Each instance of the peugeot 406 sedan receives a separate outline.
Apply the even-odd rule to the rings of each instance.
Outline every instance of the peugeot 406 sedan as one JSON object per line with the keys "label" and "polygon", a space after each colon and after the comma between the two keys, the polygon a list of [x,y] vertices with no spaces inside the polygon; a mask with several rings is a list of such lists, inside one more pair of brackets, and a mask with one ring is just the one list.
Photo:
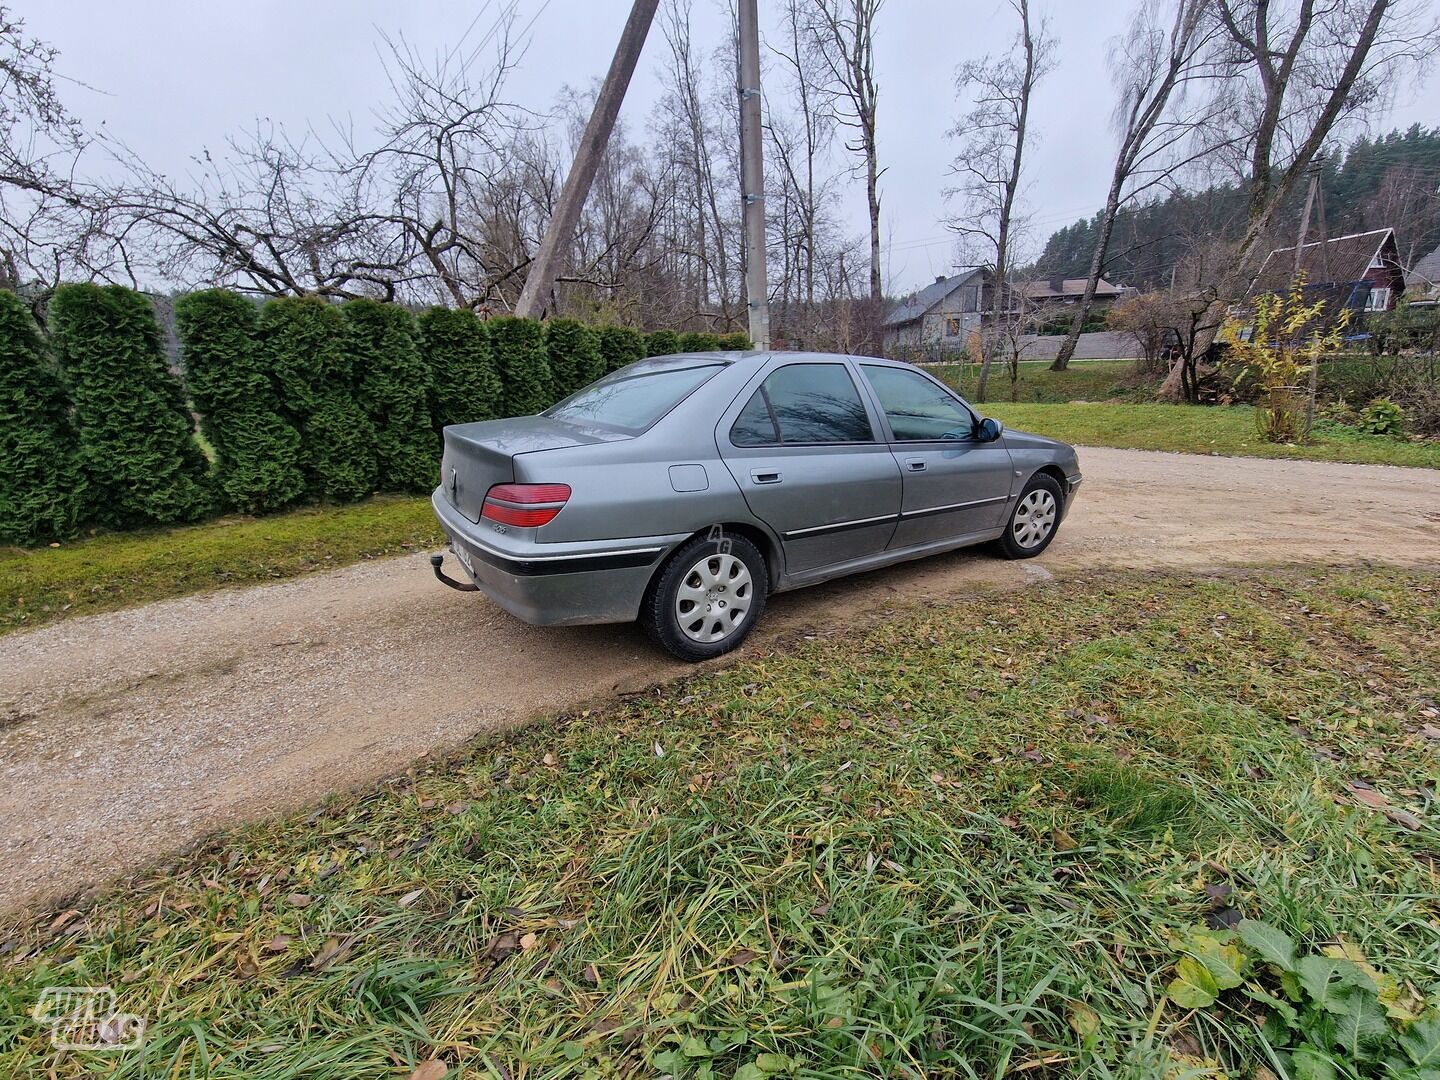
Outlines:
{"label": "peugeot 406 sedan", "polygon": [[614,372],[536,416],[448,426],[434,510],[471,585],[446,576],[441,555],[432,557],[437,577],[458,588],[482,591],[515,616],[540,626],[639,621],[657,643],[686,661],[711,658],[736,647],[759,621],[770,594],[986,541],[1010,558],[1032,558],[1050,545],[1081,481],[1076,452],[1062,442],[1004,429],[926,373],[910,365],[880,359],[822,354],[749,352],[679,355],[647,359]]}

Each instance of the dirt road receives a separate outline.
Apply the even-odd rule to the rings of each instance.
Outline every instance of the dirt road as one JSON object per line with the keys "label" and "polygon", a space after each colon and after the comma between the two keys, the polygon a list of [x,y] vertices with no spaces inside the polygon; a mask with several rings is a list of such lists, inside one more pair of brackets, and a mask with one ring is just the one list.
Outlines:
{"label": "dirt road", "polygon": [[[0,912],[54,900],[180,849],[223,825],[293,810],[327,794],[401,770],[414,759],[534,716],[675,677],[690,668],[661,658],[632,626],[537,630],[512,619],[482,598],[445,589],[432,579],[425,556],[407,556],[268,586],[229,591],[79,619],[0,640]],[[1440,564],[1440,471],[1086,449],[1080,455],[1087,481],[1053,548],[1034,563],[1006,563],[982,554],[957,553],[775,598],[757,635],[760,649],[799,628],[835,630],[833,597],[844,596],[847,624],[906,599],[960,594],[980,583],[1020,584],[1082,568],[1216,566],[1231,563],[1384,561]]]}

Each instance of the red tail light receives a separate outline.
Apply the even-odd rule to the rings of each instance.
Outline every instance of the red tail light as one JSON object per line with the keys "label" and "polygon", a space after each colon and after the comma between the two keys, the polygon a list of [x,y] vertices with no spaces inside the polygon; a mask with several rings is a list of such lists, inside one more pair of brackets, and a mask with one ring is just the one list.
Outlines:
{"label": "red tail light", "polygon": [[487,493],[482,510],[482,518],[519,527],[534,527],[546,525],[559,513],[571,495],[571,488],[564,484],[500,484],[491,487]]}

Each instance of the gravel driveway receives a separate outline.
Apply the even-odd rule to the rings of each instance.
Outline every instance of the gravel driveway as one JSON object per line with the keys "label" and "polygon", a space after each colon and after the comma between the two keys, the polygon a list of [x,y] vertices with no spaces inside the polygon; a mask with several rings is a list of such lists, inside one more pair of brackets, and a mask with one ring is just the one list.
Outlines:
{"label": "gravel driveway", "polygon": [[[675,677],[690,669],[655,652],[632,626],[538,630],[515,621],[486,600],[440,587],[423,555],[401,557],[273,585],[227,591],[82,618],[0,640],[0,912],[56,900],[168,855],[227,824],[293,811],[336,790],[362,785],[485,732]],[[981,582],[1017,585],[1084,568],[1216,566],[1229,563],[1386,561],[1440,565],[1440,471],[1084,449],[1082,496],[1052,548],[1036,562],[1010,563],[964,551],[774,598],[760,629],[740,655],[783,646],[799,631],[832,631],[837,607],[847,623],[862,622],[900,600],[959,595]]]}

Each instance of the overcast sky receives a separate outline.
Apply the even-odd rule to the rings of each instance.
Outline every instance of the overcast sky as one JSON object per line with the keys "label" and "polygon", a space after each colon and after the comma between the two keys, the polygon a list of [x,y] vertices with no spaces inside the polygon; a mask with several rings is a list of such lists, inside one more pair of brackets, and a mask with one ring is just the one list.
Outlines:
{"label": "overcast sky", "polygon": [[[422,53],[447,47],[477,18],[480,34],[512,0],[358,0],[254,0],[240,5],[196,0],[147,0],[142,4],[100,0],[17,0],[13,7],[33,33],[61,49],[60,72],[87,85],[67,87],[67,102],[88,124],[103,124],[156,169],[178,175],[204,147],[222,150],[226,135],[252,127],[257,117],[269,118],[297,134],[332,117],[365,125],[388,90],[376,46],[379,33],[402,34]],[[899,292],[954,268],[954,242],[944,229],[946,176],[956,148],[945,135],[958,111],[954,88],[955,65],[969,57],[1004,49],[1015,29],[998,0],[889,0],[878,21],[879,139],[882,165],[883,237],[888,250],[887,284]],[[1032,110],[1038,136],[1027,170],[1036,237],[1095,212],[1103,198],[1112,157],[1111,98],[1104,60],[1107,40],[1120,31],[1133,4],[1121,1],[1037,0],[1058,42],[1058,68],[1042,83]],[[510,85],[512,99],[540,111],[552,107],[563,85],[584,86],[605,73],[630,0],[515,0],[520,28],[529,27],[529,52]],[[657,26],[649,39],[622,115],[638,134],[656,101],[664,42]],[[1406,87],[1382,127],[1440,123],[1440,107],[1418,87]],[[716,0],[693,0],[695,40],[721,42],[725,26]],[[857,186],[845,209],[857,235],[864,230],[863,191]],[[762,25],[772,4],[760,0]]]}

